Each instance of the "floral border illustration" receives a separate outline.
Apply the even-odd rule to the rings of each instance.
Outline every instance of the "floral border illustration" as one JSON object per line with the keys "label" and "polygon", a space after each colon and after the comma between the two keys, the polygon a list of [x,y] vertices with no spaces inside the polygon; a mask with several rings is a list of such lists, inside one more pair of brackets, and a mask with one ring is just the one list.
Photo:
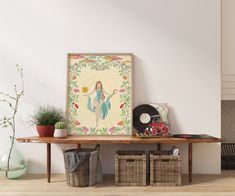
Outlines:
{"label": "floral border illustration", "polygon": [[[69,74],[68,79],[68,92],[67,109],[68,131],[69,133],[81,135],[131,135],[132,124],[131,105],[132,88],[131,84],[132,70],[132,64],[131,60],[123,60],[122,57],[127,55],[88,55],[72,54],[68,56],[69,60],[68,70]],[[119,74],[122,79],[122,83],[119,89],[120,99],[120,119],[117,124],[110,127],[104,127],[97,129],[94,127],[88,127],[80,124],[79,119],[79,95],[82,89],[80,89],[78,84],[76,81],[77,77],[79,77],[83,68],[90,67],[91,70],[98,70],[96,71],[105,70],[109,70],[113,67],[118,69]],[[71,59],[77,59],[78,62],[71,64]]]}

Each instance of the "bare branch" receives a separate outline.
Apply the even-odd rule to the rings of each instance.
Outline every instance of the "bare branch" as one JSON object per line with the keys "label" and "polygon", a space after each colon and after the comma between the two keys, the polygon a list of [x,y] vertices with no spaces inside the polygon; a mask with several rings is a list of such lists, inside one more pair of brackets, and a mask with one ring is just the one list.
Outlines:
{"label": "bare branch", "polygon": [[8,94],[1,91],[0,90],[0,95],[2,95],[14,100],[16,100],[16,98]]}
{"label": "bare branch", "polygon": [[20,73],[21,83],[21,93],[19,94],[23,94],[24,88],[23,74],[23,68],[21,66],[17,64],[16,66],[19,73]]}
{"label": "bare branch", "polygon": [[14,112],[15,110],[15,109],[10,103],[9,106]]}
{"label": "bare branch", "polygon": [[10,103],[12,102],[5,100],[7,99],[0,99],[0,102],[4,102],[8,104],[10,108],[14,111],[15,110],[13,106],[12,107],[13,103]]}
{"label": "bare branch", "polygon": [[17,97],[18,94],[17,87],[18,86],[14,85],[14,90]]}

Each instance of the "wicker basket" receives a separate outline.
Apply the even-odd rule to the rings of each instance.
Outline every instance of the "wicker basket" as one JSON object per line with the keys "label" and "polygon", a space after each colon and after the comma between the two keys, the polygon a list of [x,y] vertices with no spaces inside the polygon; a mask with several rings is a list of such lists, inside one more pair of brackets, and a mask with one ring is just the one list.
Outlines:
{"label": "wicker basket", "polygon": [[115,156],[115,185],[120,186],[145,186],[146,184],[146,156],[145,151],[132,151],[128,150],[130,151],[117,151],[116,155]]}
{"label": "wicker basket", "polygon": [[150,185],[155,186],[180,186],[182,181],[181,176],[181,169],[182,171],[181,164],[181,156],[165,155],[159,155],[159,151],[150,151]]}

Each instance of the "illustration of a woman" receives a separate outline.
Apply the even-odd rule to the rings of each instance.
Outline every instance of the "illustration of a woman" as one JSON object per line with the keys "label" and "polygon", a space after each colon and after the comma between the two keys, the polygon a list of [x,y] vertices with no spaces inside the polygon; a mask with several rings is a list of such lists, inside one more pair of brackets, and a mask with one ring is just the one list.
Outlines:
{"label": "illustration of a woman", "polygon": [[[104,89],[101,81],[97,81],[94,89],[91,93],[85,94],[84,95],[84,96],[88,96],[88,101],[87,106],[88,110],[95,113],[96,117],[96,127],[98,127],[98,123],[99,119],[105,119],[108,114],[108,111],[111,107],[110,98],[115,94],[117,90],[113,90],[113,93],[111,94],[107,93]],[[90,95],[93,95],[91,94],[95,94],[95,96],[92,101],[92,99]],[[106,97],[107,95],[107,99]]]}

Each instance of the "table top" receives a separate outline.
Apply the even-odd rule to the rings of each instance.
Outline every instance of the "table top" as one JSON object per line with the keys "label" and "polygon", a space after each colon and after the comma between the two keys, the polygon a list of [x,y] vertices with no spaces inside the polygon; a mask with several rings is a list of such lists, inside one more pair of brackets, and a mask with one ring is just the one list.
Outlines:
{"label": "table top", "polygon": [[69,136],[65,138],[43,137],[36,136],[33,136],[29,137],[17,138],[17,141],[23,143],[44,143],[65,144],[149,144],[164,143],[169,144],[190,143],[217,143],[222,141],[222,139],[209,136],[209,138],[175,138],[171,137],[163,138],[139,138],[135,136]]}

